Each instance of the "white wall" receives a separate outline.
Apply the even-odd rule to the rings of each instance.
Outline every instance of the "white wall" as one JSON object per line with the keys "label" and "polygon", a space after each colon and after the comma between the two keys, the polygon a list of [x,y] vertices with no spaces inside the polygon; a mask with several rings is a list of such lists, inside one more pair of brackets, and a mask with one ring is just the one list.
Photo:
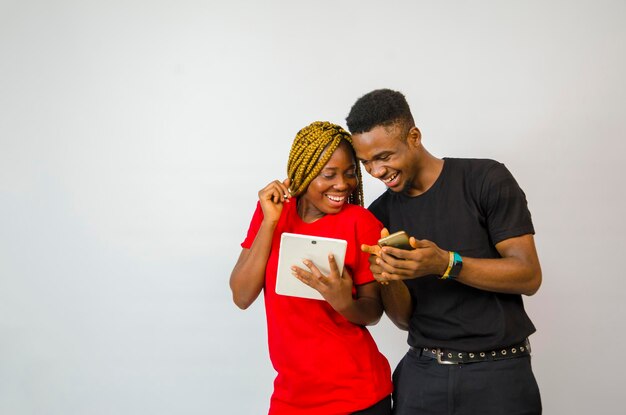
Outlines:
{"label": "white wall", "polygon": [[[0,414],[263,414],[267,407],[274,374],[268,361],[262,299],[244,313],[232,305],[227,282],[254,207],[256,192],[270,180],[283,177],[290,142],[298,129],[317,118],[342,123],[355,99],[374,88],[391,87],[406,93],[427,148],[437,156],[491,157],[506,163],[526,191],[536,228],[545,282],[537,295],[525,301],[539,332],[532,337],[535,369],[547,414],[617,413],[621,405],[626,340],[623,331],[625,277],[622,263],[624,245],[625,77],[626,4],[622,1],[385,1],[156,1],[0,0]],[[385,321],[372,330],[382,350],[394,365],[406,350],[405,335]],[[368,177],[365,188],[368,202],[384,189]]]}

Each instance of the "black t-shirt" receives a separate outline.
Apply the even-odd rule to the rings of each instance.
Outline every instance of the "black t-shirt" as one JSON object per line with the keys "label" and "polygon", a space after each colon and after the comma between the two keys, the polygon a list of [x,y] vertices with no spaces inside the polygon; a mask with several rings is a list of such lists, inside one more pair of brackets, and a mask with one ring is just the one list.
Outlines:
{"label": "black t-shirt", "polygon": [[[411,236],[432,241],[443,249],[457,252],[462,256],[474,258],[500,258],[494,244],[509,238],[534,233],[525,195],[507,168],[494,160],[445,158],[442,172],[431,188],[424,193],[414,197],[388,190],[368,207],[380,221],[392,232],[404,230]],[[466,351],[480,351],[509,346],[522,341],[536,330],[525,311],[521,295],[490,292],[474,288],[452,280],[442,280],[434,275],[405,281],[415,305],[410,322],[408,342],[413,347],[438,347]]]}

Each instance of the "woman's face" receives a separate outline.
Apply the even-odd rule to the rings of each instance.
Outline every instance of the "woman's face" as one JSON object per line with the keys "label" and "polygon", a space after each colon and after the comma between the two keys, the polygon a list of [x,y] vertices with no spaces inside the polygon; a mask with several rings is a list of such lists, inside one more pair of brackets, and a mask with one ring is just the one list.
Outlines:
{"label": "woman's face", "polygon": [[334,214],[339,213],[344,204],[347,203],[349,196],[355,189],[358,184],[358,180],[356,170],[357,166],[349,143],[342,140],[316,178],[311,181],[305,193],[301,195],[299,201],[302,205],[304,209],[302,216],[303,219],[316,219],[327,214]]}

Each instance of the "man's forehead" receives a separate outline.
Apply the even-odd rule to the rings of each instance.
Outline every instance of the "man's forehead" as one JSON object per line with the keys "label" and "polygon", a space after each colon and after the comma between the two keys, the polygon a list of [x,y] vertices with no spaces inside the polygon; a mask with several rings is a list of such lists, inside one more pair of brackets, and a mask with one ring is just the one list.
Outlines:
{"label": "man's forehead", "polygon": [[379,135],[368,135],[368,133],[364,133],[358,137],[355,136],[353,140],[356,157],[362,160],[371,160],[381,155],[381,154],[395,151],[400,141],[390,134]]}
{"label": "man's forehead", "polygon": [[374,145],[378,146],[385,145],[392,145],[394,140],[401,138],[401,131],[396,128],[391,128],[383,126],[378,126],[367,132],[359,133],[353,135],[353,141],[355,146],[363,147],[367,146],[368,147]]}

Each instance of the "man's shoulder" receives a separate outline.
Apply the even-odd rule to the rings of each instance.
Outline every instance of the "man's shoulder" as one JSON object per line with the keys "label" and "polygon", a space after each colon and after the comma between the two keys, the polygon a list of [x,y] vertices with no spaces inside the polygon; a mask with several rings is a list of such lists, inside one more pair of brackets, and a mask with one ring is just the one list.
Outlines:
{"label": "man's shoulder", "polygon": [[387,190],[385,190],[382,194],[377,197],[368,207],[367,209],[370,211],[374,211],[378,208],[379,208],[385,205],[389,202],[391,195],[391,191]]}
{"label": "man's shoulder", "polygon": [[496,160],[485,158],[444,158],[445,162],[449,164],[451,167],[464,170],[477,171],[487,171],[497,166],[502,166],[503,164]]}
{"label": "man's shoulder", "polygon": [[484,158],[483,159],[475,158],[445,158],[447,164],[448,174],[461,179],[468,184],[474,183],[478,185],[486,181],[490,181],[490,178],[497,177],[510,174],[504,164],[496,160]]}

